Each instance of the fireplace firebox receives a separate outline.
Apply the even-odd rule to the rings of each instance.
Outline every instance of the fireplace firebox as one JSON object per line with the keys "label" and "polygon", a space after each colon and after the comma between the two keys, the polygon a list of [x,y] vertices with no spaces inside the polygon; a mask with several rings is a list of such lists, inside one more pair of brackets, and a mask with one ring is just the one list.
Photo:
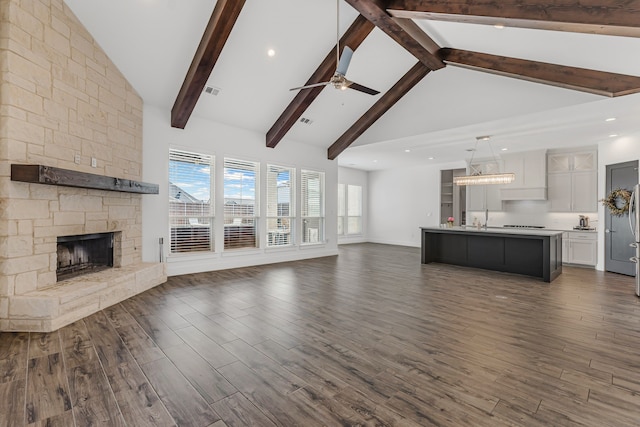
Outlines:
{"label": "fireplace firebox", "polygon": [[58,281],[85,274],[102,270],[113,267],[114,263],[114,233],[97,233],[71,236],[61,236],[57,238],[57,268],[56,272]]}

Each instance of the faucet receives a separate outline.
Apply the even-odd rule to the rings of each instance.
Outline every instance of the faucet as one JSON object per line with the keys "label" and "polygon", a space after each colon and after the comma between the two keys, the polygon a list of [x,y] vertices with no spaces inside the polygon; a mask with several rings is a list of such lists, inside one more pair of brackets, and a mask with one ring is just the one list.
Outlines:
{"label": "faucet", "polygon": [[486,230],[488,227],[488,216],[489,212],[488,208],[486,209],[485,210],[485,218],[484,229]]}

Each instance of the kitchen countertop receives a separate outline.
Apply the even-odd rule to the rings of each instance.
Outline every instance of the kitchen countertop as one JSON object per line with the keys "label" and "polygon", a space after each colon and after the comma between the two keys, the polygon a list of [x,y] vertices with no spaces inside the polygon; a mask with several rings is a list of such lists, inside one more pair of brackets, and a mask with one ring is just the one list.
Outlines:
{"label": "kitchen countertop", "polygon": [[554,236],[565,232],[561,230],[537,229],[507,228],[499,227],[491,227],[478,229],[474,227],[467,227],[455,226],[453,227],[421,227],[422,230],[427,230],[436,232],[459,233],[474,233],[517,235],[526,236]]}

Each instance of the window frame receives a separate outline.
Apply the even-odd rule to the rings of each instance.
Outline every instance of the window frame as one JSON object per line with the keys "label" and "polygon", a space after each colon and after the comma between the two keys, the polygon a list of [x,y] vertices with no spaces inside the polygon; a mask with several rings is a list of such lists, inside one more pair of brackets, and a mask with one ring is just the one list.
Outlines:
{"label": "window frame", "polygon": [[[279,165],[267,163],[266,168],[266,184],[265,201],[266,209],[265,218],[266,222],[265,229],[266,248],[274,248],[289,247],[295,245],[297,217],[296,212],[296,188],[295,184],[296,178],[296,167]],[[288,171],[289,178],[288,193],[289,193],[288,208],[288,215],[279,215],[281,209],[280,204],[280,196],[277,183],[279,173]],[[271,185],[271,179],[275,171],[275,211],[276,215],[272,215],[271,209],[273,205]],[[273,219],[276,223],[275,227],[269,227]]]}
{"label": "window frame", "polygon": [[[239,159],[235,157],[223,157],[222,178],[223,226],[224,235],[223,250],[228,251],[244,249],[255,249],[260,247],[259,225],[260,217],[260,167],[261,163],[256,161]],[[238,185],[228,181],[228,169],[239,171],[253,172],[253,208],[250,215],[243,214],[244,206],[250,206],[252,205],[241,203],[246,199],[241,195],[244,188],[244,180],[241,176],[241,190],[240,203],[231,204],[228,200],[233,198],[231,194],[227,194],[227,189],[232,185]],[[251,231],[242,229],[249,226],[253,227]],[[230,212],[232,206],[234,212]],[[252,244],[248,243],[252,238]],[[238,210],[236,207],[243,208]],[[245,200],[251,200],[250,197]]]}
{"label": "window frame", "polygon": [[[363,234],[363,187],[360,185],[351,184],[347,184],[346,188],[345,197],[346,214],[345,235],[348,236],[357,236]],[[354,196],[351,193],[351,188],[359,188],[358,214],[352,214],[352,206],[351,202]],[[354,232],[350,231],[352,222],[351,221],[352,217],[353,219],[358,218],[359,220],[359,226],[358,230]]]}
{"label": "window frame", "polygon": [[[170,256],[192,254],[215,253],[215,156],[211,154],[178,148],[169,148],[168,165],[168,179],[169,201],[168,212],[169,222],[168,226],[169,238],[169,245],[168,252]],[[177,178],[172,171],[172,163],[180,161],[187,164],[191,163],[195,165],[207,165],[209,169],[208,176],[208,185],[209,199],[208,203],[196,203],[197,198],[173,182]],[[176,189],[177,201],[181,196],[193,201],[182,204],[184,215],[176,215],[175,207],[172,194]],[[191,241],[191,245],[178,242],[179,238]],[[199,210],[192,206],[188,208],[187,204],[200,205]],[[175,225],[181,226],[182,230],[177,232]],[[208,215],[204,210],[204,205],[208,206]],[[205,249],[205,240],[208,244]],[[194,162],[184,161],[190,159]]]}
{"label": "window frame", "polygon": [[[326,234],[325,229],[326,222],[325,211],[326,200],[325,181],[325,172],[308,169],[301,169],[300,180],[300,199],[301,209],[300,213],[301,231],[301,245],[307,245],[322,244],[326,242],[325,237]],[[314,191],[309,187],[310,178],[318,178],[318,184],[317,194],[309,194]],[[315,200],[309,196],[317,196],[317,206],[310,206],[309,202]],[[318,215],[310,214],[310,210],[316,210]],[[316,226],[309,228],[309,224]]]}
{"label": "window frame", "polygon": [[347,185],[339,182],[337,189],[337,210],[338,216],[337,221],[337,236],[346,236],[346,212],[347,214],[346,205],[346,191]]}

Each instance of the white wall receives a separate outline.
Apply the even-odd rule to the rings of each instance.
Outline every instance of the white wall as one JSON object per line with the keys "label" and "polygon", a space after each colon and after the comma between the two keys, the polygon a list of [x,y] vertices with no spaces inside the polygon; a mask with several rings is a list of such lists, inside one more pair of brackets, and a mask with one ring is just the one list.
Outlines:
{"label": "white wall", "polygon": [[348,185],[358,185],[362,187],[362,234],[356,235],[346,235],[338,236],[338,243],[340,244],[368,242],[368,209],[369,173],[366,171],[343,167],[338,167],[338,183]]}
{"label": "white wall", "polygon": [[[624,136],[602,142],[598,144],[598,199],[601,200],[606,196],[605,192],[606,184],[606,166],[613,164],[636,160],[640,160],[640,133]],[[605,250],[604,229],[605,207],[599,202],[599,218],[602,218],[598,227],[598,262],[596,268],[599,270],[604,270]]]}
{"label": "white wall", "polygon": [[370,242],[419,247],[421,243],[421,236],[419,228],[423,226],[437,226],[439,222],[440,196],[440,171],[447,169],[465,168],[467,164],[463,161],[453,163],[402,168],[379,171],[369,172],[369,218],[368,236]]}
{"label": "white wall", "polygon": [[[143,178],[145,182],[157,183],[160,187],[159,195],[143,195],[143,261],[159,261],[159,238],[164,237],[164,256],[167,262],[167,275],[184,274],[332,255],[337,254],[337,185],[338,171],[337,162],[326,159],[326,148],[305,145],[283,139],[275,149],[266,148],[264,133],[237,128],[192,116],[184,130],[170,128],[170,112],[145,104],[143,120]],[[296,193],[299,194],[300,170],[305,169],[325,172],[325,243],[317,245],[308,245],[283,248],[264,248],[264,237],[266,205],[263,199],[260,203],[260,217],[259,228],[261,249],[223,251],[222,227],[223,203],[219,203],[223,190],[222,174],[224,157],[261,162],[260,183],[262,190],[266,185],[266,163],[296,167]],[[217,196],[215,236],[216,253],[182,254],[169,255],[168,182],[168,152],[171,147],[216,155],[216,192]],[[296,210],[299,217],[301,205],[296,197]],[[298,220],[296,226],[298,236],[300,235],[301,225]]]}

